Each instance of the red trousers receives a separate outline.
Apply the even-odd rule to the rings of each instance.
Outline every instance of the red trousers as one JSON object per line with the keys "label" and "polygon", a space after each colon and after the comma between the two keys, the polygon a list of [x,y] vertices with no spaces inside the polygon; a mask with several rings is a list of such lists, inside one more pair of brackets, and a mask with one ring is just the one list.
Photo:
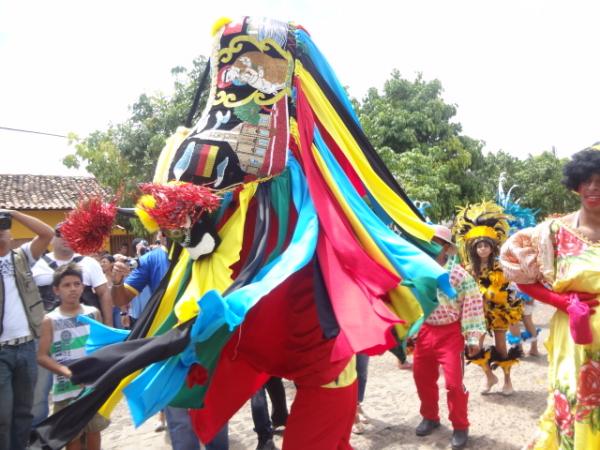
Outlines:
{"label": "red trousers", "polygon": [[349,386],[341,388],[329,388],[301,385],[297,387],[297,391],[284,432],[282,450],[352,450],[350,443],[350,437],[357,406],[357,383],[356,381]]}
{"label": "red trousers", "polygon": [[413,358],[413,374],[421,404],[420,412],[423,418],[439,422],[439,393],[437,382],[439,375],[439,367],[442,366],[447,390],[447,400],[449,412],[449,418],[455,430],[463,430],[469,427],[467,408],[468,404],[468,392],[463,384],[464,354],[464,339],[461,332],[460,322],[439,326],[424,324],[419,332],[415,347]]}

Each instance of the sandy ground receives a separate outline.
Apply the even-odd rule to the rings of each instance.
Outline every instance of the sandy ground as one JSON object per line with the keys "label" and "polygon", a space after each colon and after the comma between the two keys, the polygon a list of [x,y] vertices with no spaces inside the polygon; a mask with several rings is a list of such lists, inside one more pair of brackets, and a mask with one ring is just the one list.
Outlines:
{"label": "sandy ground", "polygon": [[[465,384],[470,392],[469,409],[469,418],[471,422],[469,448],[507,450],[520,449],[532,436],[538,418],[545,407],[547,362],[545,350],[541,344],[548,335],[547,325],[553,310],[539,303],[534,312],[534,320],[542,329],[540,347],[542,357],[526,357],[513,371],[514,396],[507,397],[497,394],[486,396],[479,395],[484,381],[481,370],[475,366],[467,366],[465,376]],[[414,429],[420,420],[418,400],[411,371],[398,370],[395,356],[387,353],[370,359],[368,384],[363,408],[370,421],[363,435],[352,434],[352,444],[357,450],[404,449],[422,450],[450,448],[449,443],[452,431],[448,421],[443,382],[440,377],[440,390],[442,426],[428,437],[420,438],[415,435]],[[111,426],[103,433],[103,449],[135,450],[146,449],[166,450],[171,448],[166,439],[166,433],[153,432],[156,421],[151,420],[136,429],[132,426],[126,406],[122,402],[116,409]],[[256,435],[252,430],[253,426],[248,402],[230,421],[230,450],[247,450],[256,448]],[[285,382],[289,405],[293,399],[294,387],[292,383]],[[280,435],[275,437],[275,444],[281,449],[282,439]]]}

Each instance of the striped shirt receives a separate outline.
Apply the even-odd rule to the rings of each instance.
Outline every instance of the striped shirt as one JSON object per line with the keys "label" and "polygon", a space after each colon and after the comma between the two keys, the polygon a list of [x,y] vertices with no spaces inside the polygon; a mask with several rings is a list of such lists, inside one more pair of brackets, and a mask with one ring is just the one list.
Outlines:
{"label": "striped shirt", "polygon": [[455,259],[450,257],[444,268],[450,273],[450,281],[457,294],[456,300],[451,299],[438,289],[437,296],[439,303],[438,307],[432,312],[425,322],[428,324],[436,326],[445,325],[456,322],[460,320],[463,334],[468,345],[474,345],[478,344],[480,336],[486,333],[486,324],[483,306],[483,300],[478,285],[474,279]]}
{"label": "striped shirt", "polygon": [[[52,320],[53,334],[53,339],[50,350],[50,357],[62,365],[85,356],[85,347],[87,339],[89,335],[89,325],[82,323],[77,320],[77,316],[84,315],[94,318],[98,317],[99,313],[96,308],[82,304],[79,313],[72,316],[62,314],[59,307],[46,315]],[[76,397],[82,391],[83,386],[73,384],[70,379],[58,374],[53,374],[52,396],[54,402],[60,401]]]}

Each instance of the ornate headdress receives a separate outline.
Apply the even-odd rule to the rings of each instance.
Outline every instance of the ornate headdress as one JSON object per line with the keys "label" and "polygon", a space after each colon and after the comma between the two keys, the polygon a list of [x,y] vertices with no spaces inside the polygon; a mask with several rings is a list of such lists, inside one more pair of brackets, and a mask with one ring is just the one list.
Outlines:
{"label": "ornate headdress", "polygon": [[510,217],[504,213],[504,209],[496,203],[489,201],[485,201],[477,204],[468,205],[459,209],[452,229],[456,243],[459,249],[460,256],[463,261],[469,261],[468,248],[473,245],[482,240],[489,240],[497,245],[501,245],[507,238],[510,227],[508,221]]}
{"label": "ornate headdress", "polygon": [[[504,213],[510,216],[508,219],[510,230],[509,234],[512,234],[521,229],[536,226],[536,216],[540,209],[533,210],[533,209],[524,207],[519,204],[520,199],[514,200],[511,197],[512,191],[519,185],[514,185],[506,192],[504,191],[503,184],[506,180],[506,176],[505,172],[501,172],[499,179],[497,197],[497,203],[503,207]],[[600,150],[600,145],[598,149]]]}

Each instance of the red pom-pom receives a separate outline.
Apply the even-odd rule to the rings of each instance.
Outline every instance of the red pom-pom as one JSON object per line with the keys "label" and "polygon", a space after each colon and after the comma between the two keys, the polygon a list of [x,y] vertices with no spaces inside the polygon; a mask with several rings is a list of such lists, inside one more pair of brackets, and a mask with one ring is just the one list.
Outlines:
{"label": "red pom-pom", "polygon": [[190,183],[180,183],[163,185],[159,184],[148,183],[140,185],[140,190],[145,194],[151,195],[155,199],[155,203],[153,207],[141,206],[156,222],[160,228],[165,230],[183,228],[187,227],[199,220],[204,212],[210,212],[214,210],[219,206],[220,198],[213,190],[204,186],[195,185]]}
{"label": "red pom-pom", "polygon": [[110,235],[117,211],[115,203],[104,203],[101,197],[91,197],[85,200],[80,200],[79,204],[75,210],[71,211],[61,226],[60,229],[61,236],[66,240],[68,244],[74,251],[85,255],[97,252],[102,249],[104,242]]}

